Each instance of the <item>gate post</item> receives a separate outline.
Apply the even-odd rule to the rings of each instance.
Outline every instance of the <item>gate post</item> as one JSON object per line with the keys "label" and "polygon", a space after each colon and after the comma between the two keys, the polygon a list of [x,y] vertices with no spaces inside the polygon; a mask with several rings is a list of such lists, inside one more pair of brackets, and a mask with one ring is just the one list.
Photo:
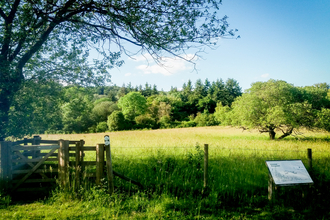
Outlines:
{"label": "gate post", "polygon": [[113,172],[112,165],[111,154],[110,141],[110,137],[107,135],[106,134],[104,138],[105,142],[106,158],[107,175],[108,183],[108,190],[111,195],[114,191],[114,183]]}
{"label": "gate post", "polygon": [[104,144],[97,144],[96,147],[96,184],[99,185],[101,184],[101,179],[103,178],[104,170]]}
{"label": "gate post", "polygon": [[59,163],[58,161],[59,167],[58,166],[59,171],[59,177],[60,185],[64,188],[68,188],[69,184],[69,145],[69,141],[60,139],[62,140],[59,140],[59,145],[60,147],[58,151],[58,155]]}
{"label": "gate post", "polygon": [[[32,143],[32,145],[40,145],[40,143],[41,137],[39,136],[33,136]],[[32,155],[32,158],[36,158],[39,157],[40,153],[40,150],[35,150]]]}
{"label": "gate post", "polygon": [[1,142],[0,143],[0,189],[5,189],[9,188],[9,183],[12,179],[12,173],[11,158],[12,160],[11,147],[12,143],[10,142],[3,141]]}
{"label": "gate post", "polygon": [[76,143],[76,149],[75,153],[76,157],[75,170],[75,191],[77,191],[79,189],[80,185],[80,175],[82,167],[81,164],[81,148],[82,150],[81,142],[79,141],[77,142]]}

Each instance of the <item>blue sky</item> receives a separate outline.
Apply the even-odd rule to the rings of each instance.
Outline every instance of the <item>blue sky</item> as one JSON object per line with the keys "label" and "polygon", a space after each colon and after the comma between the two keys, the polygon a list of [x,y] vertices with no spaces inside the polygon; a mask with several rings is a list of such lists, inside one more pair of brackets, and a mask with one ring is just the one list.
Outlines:
{"label": "blue sky", "polygon": [[249,88],[253,82],[274,79],[283,80],[296,86],[306,86],[325,82],[330,84],[330,1],[326,0],[299,0],[279,0],[275,1],[257,0],[224,0],[220,8],[219,15],[227,15],[230,27],[238,30],[239,39],[220,39],[216,50],[206,49],[202,55],[202,59],[196,61],[197,72],[192,70],[194,66],[182,60],[171,60],[166,63],[167,69],[158,66],[151,60],[147,61],[141,57],[133,60],[125,56],[121,58],[126,62],[122,67],[111,70],[112,84],[120,85],[130,83],[134,86],[147,83],[154,85],[160,90],[169,91],[172,86],[179,88],[190,79],[194,83],[198,79],[213,81],[222,78],[225,82],[229,77],[237,80],[243,91]]}

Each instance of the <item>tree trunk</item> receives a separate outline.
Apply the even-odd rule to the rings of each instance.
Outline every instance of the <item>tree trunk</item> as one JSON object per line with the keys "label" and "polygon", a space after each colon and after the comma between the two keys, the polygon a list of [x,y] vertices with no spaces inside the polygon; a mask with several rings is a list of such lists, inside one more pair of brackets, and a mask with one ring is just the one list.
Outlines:
{"label": "tree trunk", "polygon": [[292,134],[293,130],[293,128],[290,129],[286,132],[284,133],[283,131],[283,135],[282,135],[277,139],[282,139]]}
{"label": "tree trunk", "polygon": [[[3,67],[0,69],[0,120],[0,139],[5,138],[7,134],[6,133],[6,128],[8,125],[9,118],[8,116],[10,107],[12,103],[15,94],[19,89],[23,80],[20,77],[20,72],[18,71],[10,72],[9,68],[7,68]],[[6,62],[0,60],[0,65],[5,63]]]}
{"label": "tree trunk", "polygon": [[[0,96],[0,107],[1,105],[0,114],[0,141],[4,139],[6,137],[6,133],[5,129],[8,123],[8,115],[11,101],[9,95],[8,97],[7,92],[5,92],[1,91]],[[2,89],[1,87],[0,90]]]}
{"label": "tree trunk", "polygon": [[269,134],[270,140],[274,140],[275,138],[276,133],[275,132],[274,130],[269,130]]}

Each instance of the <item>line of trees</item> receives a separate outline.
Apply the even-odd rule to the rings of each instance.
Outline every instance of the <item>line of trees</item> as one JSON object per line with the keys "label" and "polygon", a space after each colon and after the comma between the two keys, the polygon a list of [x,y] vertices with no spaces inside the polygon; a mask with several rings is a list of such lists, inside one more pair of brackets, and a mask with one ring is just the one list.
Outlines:
{"label": "line of trees", "polygon": [[143,86],[132,87],[130,83],[122,86],[100,86],[96,87],[64,86],[54,81],[28,81],[16,94],[9,112],[9,124],[7,133],[16,137],[37,133],[83,133],[139,129],[149,129],[217,125],[214,114],[217,103],[225,103],[230,107],[235,98],[241,96],[242,92],[237,81],[229,78],[226,82],[220,79],[214,82],[197,80],[194,84],[190,81],[183,84],[182,89],[172,88],[169,92],[159,91],[156,85],[152,86],[147,83]]}
{"label": "line of trees", "polygon": [[9,114],[9,124],[7,133],[15,137],[38,133],[88,133],[140,129],[179,128],[184,127],[226,125],[239,127],[246,129],[257,129],[261,132],[268,132],[270,139],[275,139],[276,134],[281,134],[280,139],[292,134],[300,128],[319,129],[330,131],[330,94],[329,85],[324,83],[303,87],[296,87],[284,81],[278,80],[270,80],[266,82],[257,82],[252,84],[251,88],[242,93],[241,89],[237,81],[233,79],[229,79],[224,82],[221,78],[213,83],[207,80],[203,82],[199,79],[193,84],[190,80],[179,89],[172,87],[170,91],[166,92],[158,90],[156,85],[151,86],[147,83],[143,86],[132,87],[130,83],[120,87],[115,85],[111,86],[86,87],[78,86],[64,86],[53,81],[28,81],[15,96]]}

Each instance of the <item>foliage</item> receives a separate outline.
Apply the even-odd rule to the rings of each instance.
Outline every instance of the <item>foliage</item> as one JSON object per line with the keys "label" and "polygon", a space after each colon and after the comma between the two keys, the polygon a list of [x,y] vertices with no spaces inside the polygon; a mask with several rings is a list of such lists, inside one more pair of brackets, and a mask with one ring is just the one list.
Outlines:
{"label": "foliage", "polygon": [[223,106],[221,102],[219,102],[216,107],[215,110],[214,117],[218,124],[225,125],[230,125],[231,123],[230,110],[232,109],[228,106]]}
{"label": "foliage", "polygon": [[169,116],[165,115],[163,116],[159,119],[160,128],[170,128],[171,126],[171,118]]}
{"label": "foliage", "polygon": [[9,125],[7,128],[7,135],[14,136],[15,138],[19,138],[23,136],[52,131],[57,131],[62,130],[62,126],[61,122],[62,120],[60,107],[63,97],[62,87],[57,83],[53,81],[27,81],[15,95],[12,105],[9,112]]}
{"label": "foliage", "polygon": [[115,110],[109,117],[108,115],[108,119],[107,124],[110,131],[116,131],[125,130],[123,129],[127,128],[127,121],[126,121],[124,116],[122,112],[121,111]]}
{"label": "foliage", "polygon": [[80,87],[70,87],[65,90],[64,100],[66,101],[61,107],[62,113],[62,117],[63,131],[67,133],[73,133],[71,132],[78,133],[87,132],[89,127],[93,126],[94,120],[91,115],[92,110],[93,106],[92,101],[92,95],[87,89]]}
{"label": "foliage", "polygon": [[104,101],[98,102],[95,101],[94,104],[94,108],[93,106],[92,113],[95,115],[96,121],[100,122],[105,121],[106,121],[109,115],[111,115],[112,112],[116,110],[119,110],[118,106],[113,102],[111,101],[106,101],[104,98]]}
{"label": "foliage", "polygon": [[131,92],[119,99],[118,103],[118,107],[120,107],[126,119],[132,121],[138,116],[143,114],[146,113],[147,109],[147,102],[144,96],[143,96],[138,92]]}
{"label": "foliage", "polygon": [[97,124],[96,128],[96,132],[104,132],[108,130],[108,127],[107,122],[101,122]]}
{"label": "foliage", "polygon": [[310,128],[326,126],[317,124],[317,112],[321,109],[329,106],[329,100],[326,98],[327,90],[315,87],[299,88],[280,80],[270,80],[266,82],[255,82],[250,89],[240,97],[237,98],[232,107],[232,111],[230,114],[232,125],[241,126],[248,128],[256,128],[261,132],[265,132],[269,133],[270,139],[275,139],[276,131],[280,131],[284,134],[278,138],[281,139],[291,134],[294,129],[298,129],[302,127]]}
{"label": "foliage", "polygon": [[211,126],[218,125],[218,124],[215,119],[213,114],[211,114],[206,111],[203,113],[198,113],[194,120],[194,122],[197,124],[195,125],[199,127],[206,126]]}
{"label": "foliage", "polygon": [[136,117],[135,118],[136,125],[135,127],[139,129],[144,128],[150,129],[154,129],[158,127],[156,120],[152,117],[151,116],[150,114],[143,114],[145,115],[140,115]]}

